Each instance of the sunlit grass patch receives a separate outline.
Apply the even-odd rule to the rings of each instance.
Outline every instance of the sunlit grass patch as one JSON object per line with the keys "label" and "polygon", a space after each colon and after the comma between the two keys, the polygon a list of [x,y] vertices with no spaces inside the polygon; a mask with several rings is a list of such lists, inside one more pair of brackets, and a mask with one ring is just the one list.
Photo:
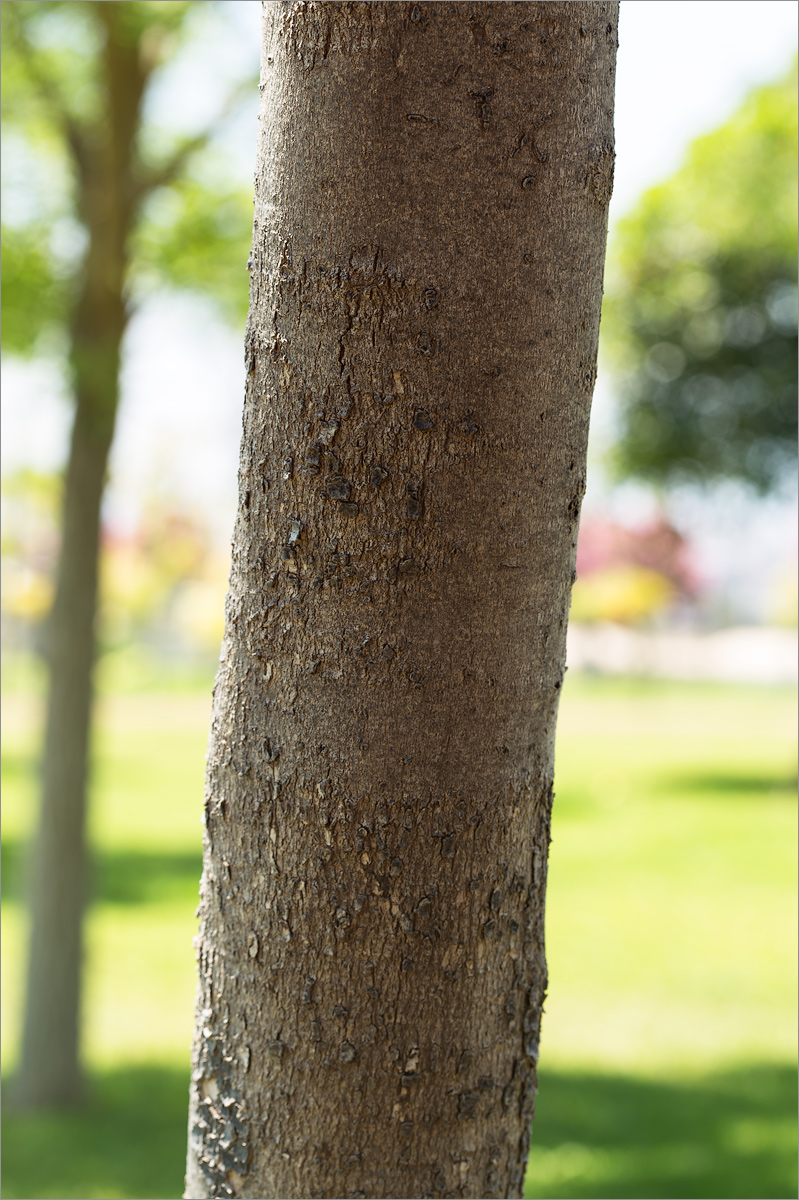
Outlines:
{"label": "sunlit grass patch", "polygon": [[559,723],[547,917],[550,992],[543,1024],[542,1061],[558,1068],[592,1065],[626,1071],[692,1069],[698,1060],[709,1065],[756,1059],[791,1061],[796,1054],[796,810],[791,775],[795,761],[795,697],[790,689],[737,688],[577,678],[568,682]]}

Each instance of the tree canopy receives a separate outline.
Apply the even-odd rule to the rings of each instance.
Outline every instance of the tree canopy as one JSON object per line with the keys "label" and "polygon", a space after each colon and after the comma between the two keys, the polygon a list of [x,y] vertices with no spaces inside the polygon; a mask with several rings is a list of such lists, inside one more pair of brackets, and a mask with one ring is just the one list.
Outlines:
{"label": "tree canopy", "polygon": [[646,193],[634,211],[619,224],[609,263],[605,331],[621,400],[621,429],[612,457],[616,473],[664,485],[736,478],[763,492],[777,488],[794,459],[796,443],[797,327],[797,138],[796,67],[782,81],[754,90],[728,122],[694,142],[681,169],[666,182]]}
{"label": "tree canopy", "polygon": [[87,157],[102,151],[108,101],[101,73],[99,51],[110,6],[118,29],[128,32],[146,85],[144,114],[135,144],[135,195],[129,198],[137,214],[128,248],[125,292],[129,308],[155,288],[176,287],[206,294],[232,319],[244,321],[248,292],[245,268],[252,221],[251,189],[242,185],[225,161],[217,138],[241,97],[255,88],[252,77],[233,89],[227,102],[209,125],[196,133],[180,134],[161,119],[165,106],[152,105],[149,95],[171,62],[215,7],[209,4],[124,2],[109,6],[82,0],[69,4],[32,0],[2,5],[2,110],[4,145],[2,251],[3,349],[26,356],[57,344],[52,337],[67,329],[83,264],[86,240],[84,207]]}

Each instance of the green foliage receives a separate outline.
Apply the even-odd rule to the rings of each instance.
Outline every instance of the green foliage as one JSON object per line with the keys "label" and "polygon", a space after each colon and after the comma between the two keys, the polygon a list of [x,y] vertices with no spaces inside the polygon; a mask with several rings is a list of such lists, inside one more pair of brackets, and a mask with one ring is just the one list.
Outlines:
{"label": "green foliage", "polygon": [[[65,118],[87,127],[98,119],[102,106],[96,70],[100,31],[87,3],[62,4],[35,0],[28,4],[13,0],[0,8],[2,26],[0,88],[4,144],[4,166],[2,184],[2,348],[25,357],[62,341],[75,292],[85,238],[76,220],[79,195],[75,169],[63,123]],[[63,236],[70,224],[72,236]]]}
{"label": "green foliage", "polygon": [[[2,254],[3,349],[25,356],[64,346],[88,241],[82,222],[82,180],[75,134],[88,145],[102,138],[107,101],[99,63],[103,39],[104,6],[77,0],[71,4],[10,0],[2,5],[2,112],[4,135]],[[209,4],[124,0],[112,6],[118,36],[136,45],[148,82],[132,172],[141,189],[138,219],[129,246],[126,290],[130,306],[158,287],[188,290],[206,295],[229,320],[243,321],[249,296],[245,268],[251,235],[252,198],[214,142],[238,99],[255,92],[255,80],[242,80],[215,121],[198,135],[184,136],[165,128],[152,116],[148,96],[159,83],[181,43],[188,41],[197,22],[213,12]]]}
{"label": "green foliage", "polygon": [[623,425],[614,460],[618,473],[665,484],[739,478],[763,492],[778,486],[794,456],[796,440],[797,328],[796,277],[797,239],[797,137],[796,68],[783,81],[754,91],[728,123],[694,143],[683,167],[666,183],[649,191],[618,229],[609,260],[605,334],[619,378]]}
{"label": "green foliage", "polygon": [[17,229],[10,229],[4,224],[0,237],[2,260],[2,274],[0,278],[0,293],[2,297],[2,349],[21,355],[30,354],[41,341],[43,335],[52,334],[65,324],[69,311],[69,303],[74,283],[59,270],[48,247],[50,229],[44,224],[30,224]]}
{"label": "green foliage", "polygon": [[[37,145],[47,140],[51,151],[57,146],[64,116],[84,124],[96,120],[103,110],[97,67],[102,32],[89,4],[82,0],[66,5],[54,0],[9,0],[0,11],[0,27],[2,31],[2,115],[4,127],[20,130]],[[58,111],[52,102],[56,96],[62,108]]]}
{"label": "green foliage", "polygon": [[206,294],[229,320],[243,323],[248,301],[248,279],[246,267],[252,224],[252,198],[244,189],[225,185],[225,170],[220,170],[212,184],[206,171],[200,179],[193,175],[155,193],[147,205],[133,241],[131,261],[131,280],[138,295],[165,286]]}

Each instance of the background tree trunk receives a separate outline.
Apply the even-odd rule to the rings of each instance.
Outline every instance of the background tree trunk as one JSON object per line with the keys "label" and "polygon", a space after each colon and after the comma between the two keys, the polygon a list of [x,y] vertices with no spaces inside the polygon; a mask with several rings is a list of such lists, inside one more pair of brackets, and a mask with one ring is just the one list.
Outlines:
{"label": "background tree trunk", "polygon": [[596,356],[608,203],[612,182],[612,106],[617,10],[616,3],[307,3],[265,5],[261,120],[239,513],[209,756],[187,1197],[520,1196],[535,1096],[540,1017],[546,986],[543,925],[555,729]]}
{"label": "background tree trunk", "polygon": [[[50,680],[42,774],[42,800],[31,874],[31,929],[22,1058],[13,1093],[20,1105],[59,1104],[77,1100],[82,1092],[79,1049],[83,911],[86,895],[86,801],[91,707],[101,502],[112,430],[94,431],[85,404],[79,404],[73,429],[65,486],[62,540],[56,598],[49,619],[47,648]],[[116,375],[109,391],[116,408]]]}
{"label": "background tree trunk", "polygon": [[49,683],[40,811],[30,879],[31,925],[22,1054],[14,1088],[14,1100],[25,1107],[73,1102],[81,1096],[80,1011],[83,912],[86,898],[86,806],[97,600],[101,505],[118,404],[121,344],[128,321],[124,296],[127,244],[136,208],[134,144],[146,74],[137,42],[114,5],[98,4],[94,7],[104,41],[101,68],[107,106],[100,128],[88,131],[69,128],[80,200],[80,214],[88,233],[88,248],[70,334],[70,363],[76,408],[65,480],[55,601],[49,617],[47,644]]}

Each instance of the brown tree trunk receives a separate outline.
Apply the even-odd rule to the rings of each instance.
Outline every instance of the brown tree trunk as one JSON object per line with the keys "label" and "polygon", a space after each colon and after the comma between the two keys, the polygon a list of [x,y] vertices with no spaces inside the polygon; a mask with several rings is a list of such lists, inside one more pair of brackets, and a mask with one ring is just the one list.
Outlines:
{"label": "brown tree trunk", "polygon": [[75,159],[81,215],[90,238],[71,329],[70,359],[76,408],[64,487],[60,549],[55,598],[48,625],[49,685],[39,821],[33,854],[30,887],[31,926],[21,1062],[13,1088],[15,1102],[26,1107],[74,1102],[81,1096],[80,1023],[83,912],[86,898],[86,805],[95,640],[101,505],[118,404],[120,353],[127,320],[124,292],[127,243],[136,208],[133,150],[146,74],[120,5],[93,5],[104,43],[102,66],[107,105],[98,129],[72,132],[71,145]]}
{"label": "brown tree trunk", "polygon": [[[84,404],[79,403],[74,424],[65,487],[61,550],[57,591],[48,627],[48,661],[50,680],[42,774],[42,799],[30,881],[31,925],[22,1058],[13,1092],[19,1105],[51,1105],[75,1101],[82,1095],[79,1046],[82,957],[82,921],[86,890],[86,797],[95,636],[100,509],[113,424],[106,430],[94,430]],[[105,384],[115,410],[117,370]],[[109,358],[118,359],[119,345],[109,348]]]}
{"label": "brown tree trunk", "polygon": [[197,1015],[186,1197],[305,1197],[520,1196],[534,1104],[541,1010],[546,986],[543,927],[555,731],[595,367],[608,203],[612,180],[612,113],[617,11],[616,3],[302,3],[265,4],[261,119],[239,512],[208,766]]}

